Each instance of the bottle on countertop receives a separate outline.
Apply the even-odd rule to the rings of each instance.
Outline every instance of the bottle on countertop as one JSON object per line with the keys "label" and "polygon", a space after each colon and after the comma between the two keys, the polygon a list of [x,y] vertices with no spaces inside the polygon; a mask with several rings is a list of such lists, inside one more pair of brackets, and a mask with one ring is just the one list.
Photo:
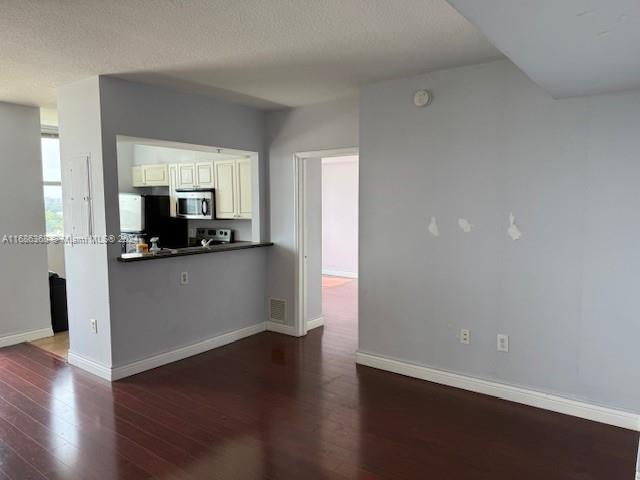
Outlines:
{"label": "bottle on countertop", "polygon": [[137,242],[136,245],[136,253],[148,253],[149,248],[143,237],[139,237]]}
{"label": "bottle on countertop", "polygon": [[152,244],[150,248],[149,247],[149,252],[154,253],[159,252],[160,250],[159,245],[158,247],[159,237],[152,237],[150,240],[151,244]]}

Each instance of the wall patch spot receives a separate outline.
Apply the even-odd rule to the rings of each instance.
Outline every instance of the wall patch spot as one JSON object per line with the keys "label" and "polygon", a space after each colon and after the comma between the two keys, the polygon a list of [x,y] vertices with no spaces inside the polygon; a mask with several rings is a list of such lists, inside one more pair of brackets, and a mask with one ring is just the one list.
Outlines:
{"label": "wall patch spot", "polygon": [[467,233],[471,232],[472,229],[474,225],[470,223],[467,219],[461,218],[458,219],[458,224],[460,228],[463,232]]}
{"label": "wall patch spot", "polygon": [[430,222],[428,226],[428,230],[432,237],[437,237],[439,236],[439,231],[436,219],[433,215],[430,219]]}
{"label": "wall patch spot", "polygon": [[513,214],[514,213],[510,213],[509,218],[509,226],[507,230],[508,235],[510,236],[513,241],[517,240],[521,238],[522,237],[522,233],[515,223],[515,218]]}

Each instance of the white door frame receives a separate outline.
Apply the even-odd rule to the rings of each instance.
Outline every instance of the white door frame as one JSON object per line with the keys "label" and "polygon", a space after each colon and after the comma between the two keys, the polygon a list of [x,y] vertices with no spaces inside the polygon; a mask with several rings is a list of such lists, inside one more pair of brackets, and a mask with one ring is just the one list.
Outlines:
{"label": "white door frame", "polygon": [[355,155],[359,155],[359,147],[346,147],[334,149],[300,152],[296,153],[293,158],[294,176],[294,217],[295,255],[294,318],[295,336],[304,336],[307,332],[307,320],[305,316],[307,300],[306,277],[306,243],[307,223],[304,215],[305,211],[305,164],[306,160]]}

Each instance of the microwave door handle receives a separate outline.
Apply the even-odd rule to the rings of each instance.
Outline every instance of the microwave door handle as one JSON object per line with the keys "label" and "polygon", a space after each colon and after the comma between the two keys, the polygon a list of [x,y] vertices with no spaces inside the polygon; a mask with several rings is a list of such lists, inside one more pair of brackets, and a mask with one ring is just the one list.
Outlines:
{"label": "microwave door handle", "polygon": [[203,215],[207,215],[208,213],[208,204],[206,199],[202,199],[201,206],[201,210]]}

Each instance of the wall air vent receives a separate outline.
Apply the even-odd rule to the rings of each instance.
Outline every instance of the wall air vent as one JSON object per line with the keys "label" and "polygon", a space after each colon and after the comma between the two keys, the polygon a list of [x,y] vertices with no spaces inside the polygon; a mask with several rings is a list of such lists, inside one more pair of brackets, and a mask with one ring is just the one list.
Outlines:
{"label": "wall air vent", "polygon": [[281,323],[286,323],[286,301],[281,299],[269,298],[270,304],[270,320],[274,322]]}

